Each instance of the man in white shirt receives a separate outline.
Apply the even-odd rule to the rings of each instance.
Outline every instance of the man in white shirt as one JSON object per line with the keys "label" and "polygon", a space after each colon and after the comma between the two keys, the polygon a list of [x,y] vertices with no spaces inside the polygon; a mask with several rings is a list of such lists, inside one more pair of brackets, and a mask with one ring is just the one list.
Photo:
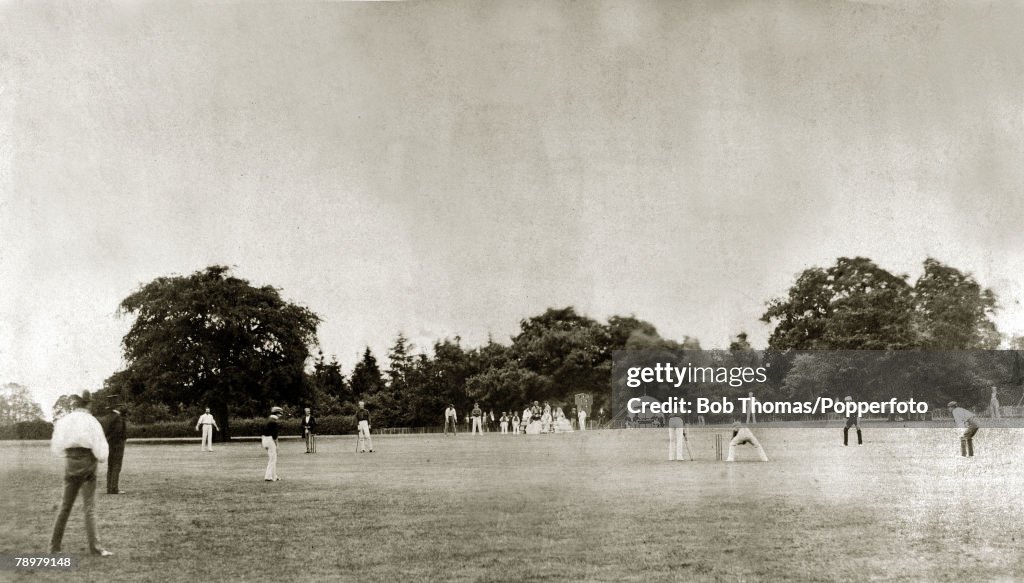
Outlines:
{"label": "man in white shirt", "polygon": [[200,416],[196,426],[197,431],[202,427],[202,438],[201,451],[213,451],[212,446],[212,439],[213,431],[219,429],[213,416],[211,415],[209,407],[207,407],[204,414]]}
{"label": "man in white shirt", "polygon": [[86,530],[90,552],[94,555],[105,557],[113,554],[99,547],[96,533],[94,503],[95,497],[97,463],[106,462],[109,454],[108,444],[101,424],[87,410],[91,397],[87,390],[80,396],[75,396],[74,411],[55,422],[51,442],[51,452],[57,457],[66,457],[63,499],[52,533],[49,551],[51,555],[61,552],[62,541],[68,518],[78,494],[82,493]]}
{"label": "man in white shirt", "polygon": [[586,422],[587,414],[585,409],[580,408],[578,414],[578,419],[579,427],[580,431],[586,431]]}
{"label": "man in white shirt", "polygon": [[952,401],[947,404],[956,426],[961,430],[961,454],[965,457],[973,457],[973,436],[977,433],[979,426],[977,419],[974,413],[968,410],[958,406],[957,401]]}
{"label": "man in white shirt", "polygon": [[473,408],[471,412],[472,424],[471,434],[483,433],[482,428],[482,419],[483,413],[478,404],[475,403]]}
{"label": "man in white shirt", "polygon": [[457,414],[456,410],[452,404],[449,404],[445,410],[444,429],[444,434],[448,435],[450,427],[452,435],[457,435]]}

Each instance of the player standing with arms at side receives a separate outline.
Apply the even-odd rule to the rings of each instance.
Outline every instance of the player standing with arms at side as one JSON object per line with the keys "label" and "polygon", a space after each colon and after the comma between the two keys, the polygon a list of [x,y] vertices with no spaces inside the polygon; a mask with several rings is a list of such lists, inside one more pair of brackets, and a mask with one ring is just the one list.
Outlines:
{"label": "player standing with arms at side", "polygon": [[[846,419],[846,422],[843,433],[844,437],[844,446],[848,446],[848,436],[850,428],[852,427],[856,428],[858,447],[863,445],[861,428],[859,424],[859,420],[860,416],[859,412],[850,414]],[[844,398],[847,403],[854,401],[853,400],[852,396],[848,396]]]}
{"label": "player standing with arms at side", "polygon": [[262,446],[267,450],[268,456],[268,464],[265,473],[265,481],[279,481],[280,479],[277,474],[277,457],[278,451],[279,425],[278,420],[283,414],[282,408],[276,406],[271,408],[271,413],[267,421],[263,427],[261,437]]}
{"label": "player standing with arms at side", "polygon": [[478,404],[479,403],[474,403],[474,407],[471,412],[472,423],[472,427],[471,431],[473,435],[478,433],[482,435],[482,417],[483,413]]}
{"label": "player standing with arms at side", "polygon": [[53,528],[49,549],[50,554],[60,553],[66,524],[78,493],[82,493],[87,537],[90,551],[94,555],[105,557],[113,554],[99,547],[96,532],[94,503],[95,497],[97,464],[107,461],[109,450],[102,426],[87,410],[91,397],[88,391],[84,391],[81,396],[74,396],[74,410],[54,423],[50,448],[53,455],[66,457],[63,496],[61,506]]}
{"label": "player standing with arms at side", "polygon": [[374,450],[370,430],[370,415],[368,411],[365,407],[365,401],[358,401],[359,408],[356,414],[357,426],[358,432],[357,447],[360,453],[365,453],[367,442],[369,446],[369,452],[373,454]]}
{"label": "player standing with arms at side", "polygon": [[306,446],[306,454],[314,453],[313,447],[314,449],[315,431],[317,422],[314,416],[312,416],[310,407],[306,407],[304,410],[304,415],[301,420],[301,427],[302,433]]}
{"label": "player standing with arms at side", "polygon": [[127,424],[124,418],[125,409],[123,405],[112,409],[110,414],[104,421],[103,426],[109,449],[109,454],[107,468],[106,493],[110,495],[116,495],[124,493],[119,490],[119,477],[122,465],[127,437]]}
{"label": "player standing with arms at side", "polygon": [[201,451],[213,451],[212,446],[212,439],[213,431],[219,429],[214,418],[210,412],[210,408],[206,406],[204,414],[199,417],[196,427],[197,432],[202,428],[202,436]]}
{"label": "player standing with arms at side", "polygon": [[957,401],[952,401],[947,404],[956,426],[961,430],[961,454],[965,457],[974,457],[973,444],[973,438],[979,428],[977,419],[974,413],[966,409],[959,407]]}

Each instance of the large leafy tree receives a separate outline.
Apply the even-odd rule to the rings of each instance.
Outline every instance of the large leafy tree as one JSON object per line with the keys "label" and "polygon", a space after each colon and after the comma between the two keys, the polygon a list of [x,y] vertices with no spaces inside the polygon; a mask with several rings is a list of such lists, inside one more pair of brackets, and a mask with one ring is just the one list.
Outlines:
{"label": "large leafy tree", "polygon": [[43,419],[43,412],[41,406],[32,398],[31,394],[27,388],[17,383],[8,383],[0,387],[0,425],[5,425]]}
{"label": "large leafy tree", "polygon": [[159,277],[122,300],[120,307],[122,313],[135,319],[123,341],[124,355],[128,365],[121,374],[131,382],[122,383],[135,401],[155,400],[171,404],[209,405],[222,429],[219,435],[226,439],[230,436],[228,417],[230,408],[243,415],[261,415],[270,403],[300,404],[304,396],[304,367],[311,345],[315,344],[319,317],[307,308],[285,301],[277,289],[269,286],[255,287],[245,280],[232,276],[225,266],[212,266],[188,276]]}
{"label": "large leafy tree", "polygon": [[826,269],[814,268],[805,270],[790,289],[787,297],[770,301],[761,321],[776,325],[769,339],[769,347],[776,349],[850,349],[857,350],[902,349],[913,347],[916,343],[912,289],[906,281],[906,276],[893,275],[864,257],[848,258],[840,257],[835,265]]}
{"label": "large leafy tree", "polygon": [[915,303],[921,347],[932,349],[993,349],[998,347],[1000,340],[993,318],[997,306],[995,294],[989,289],[985,289],[970,275],[948,266],[931,257],[924,262],[924,272],[914,285]]}
{"label": "large leafy tree", "polygon": [[544,387],[543,393],[536,395],[534,399],[568,399],[573,393],[606,391],[611,370],[611,337],[607,327],[590,318],[577,314],[573,306],[560,309],[548,309],[544,314],[523,320],[521,324],[521,332],[513,339],[512,352],[518,363],[527,370],[547,378],[549,382],[534,384],[537,389]]}
{"label": "large leafy tree", "polygon": [[997,307],[995,294],[991,290],[982,288],[973,277],[931,258],[924,261],[924,272],[911,288],[904,276],[893,275],[865,258],[838,258],[833,267],[807,269],[799,276],[786,297],[770,301],[761,321],[776,325],[769,339],[769,347],[780,350],[801,349],[894,350],[911,348],[946,349],[992,349],[998,346],[1000,337],[992,318]]}

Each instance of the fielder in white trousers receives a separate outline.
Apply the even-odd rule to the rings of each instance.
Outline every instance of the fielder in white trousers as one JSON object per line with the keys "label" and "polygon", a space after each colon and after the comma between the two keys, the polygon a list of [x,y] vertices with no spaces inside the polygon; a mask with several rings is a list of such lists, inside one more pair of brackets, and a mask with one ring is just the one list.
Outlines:
{"label": "fielder in white trousers", "polygon": [[684,461],[684,450],[686,453],[686,459],[692,461],[692,456],[689,452],[686,441],[687,438],[685,429],[685,425],[682,419],[678,417],[672,417],[669,421],[669,461]]}
{"label": "fielder in white trousers", "polygon": [[368,443],[370,453],[374,451],[374,449],[368,421],[363,420],[358,422],[358,443],[360,451],[365,451]]}
{"label": "fielder in white trousers", "polygon": [[481,434],[483,433],[482,428],[482,418],[475,415],[472,419],[472,428],[471,433],[476,434],[478,433]]}
{"label": "fielder in white trousers", "polygon": [[202,450],[209,451],[213,451],[212,444],[213,431],[213,427],[208,424],[202,425]]}
{"label": "fielder in white trousers", "polygon": [[748,444],[756,448],[761,461],[765,462],[769,461],[767,456],[763,448],[757,439],[749,429],[741,426],[738,422],[734,424],[734,436],[730,442],[728,454],[726,462],[734,462],[735,447],[739,445]]}
{"label": "fielder in white trousers", "polygon": [[277,473],[277,464],[278,442],[272,438],[264,436],[263,441],[263,445],[268,454],[268,462],[265,474],[265,480],[272,481],[276,481],[279,479]]}

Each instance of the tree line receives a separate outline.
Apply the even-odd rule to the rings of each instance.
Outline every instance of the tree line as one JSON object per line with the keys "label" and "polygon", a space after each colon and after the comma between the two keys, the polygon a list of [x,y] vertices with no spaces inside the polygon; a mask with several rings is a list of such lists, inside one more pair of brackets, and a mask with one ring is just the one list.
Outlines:
{"label": "tree line", "polygon": [[[613,353],[618,350],[658,349],[672,351],[701,349],[700,340],[687,336],[678,339],[662,338],[654,324],[630,315],[615,315],[602,322],[579,313],[572,307],[552,308],[521,321],[518,332],[505,344],[491,339],[482,346],[468,347],[457,337],[437,340],[432,347],[416,347],[400,332],[388,350],[385,368],[368,347],[347,377],[336,358],[326,359],[316,340],[320,317],[308,309],[284,300],[276,287],[254,287],[222,266],[211,266],[187,276],[161,277],[140,287],[121,302],[119,311],[133,323],[122,341],[126,367],[108,377],[99,396],[129,402],[136,420],[181,418],[209,405],[228,436],[230,417],[263,416],[271,404],[293,407],[311,406],[321,415],[354,413],[356,400],[365,400],[374,412],[376,426],[436,426],[446,405],[453,403],[461,415],[477,401],[497,411],[516,409],[535,399],[569,406],[574,393],[593,393],[595,407],[609,406]],[[918,280],[890,273],[865,257],[842,258],[829,267],[808,269],[799,274],[785,296],[768,300],[761,320],[772,326],[766,352],[754,352],[743,332],[737,332],[728,349],[739,358],[782,359],[763,390],[782,398],[841,380],[851,366],[811,364],[796,357],[798,350],[886,351],[994,349],[1001,338],[993,320],[998,298],[968,274],[929,257]],[[1021,383],[1020,375],[1000,370],[1003,382]]]}

